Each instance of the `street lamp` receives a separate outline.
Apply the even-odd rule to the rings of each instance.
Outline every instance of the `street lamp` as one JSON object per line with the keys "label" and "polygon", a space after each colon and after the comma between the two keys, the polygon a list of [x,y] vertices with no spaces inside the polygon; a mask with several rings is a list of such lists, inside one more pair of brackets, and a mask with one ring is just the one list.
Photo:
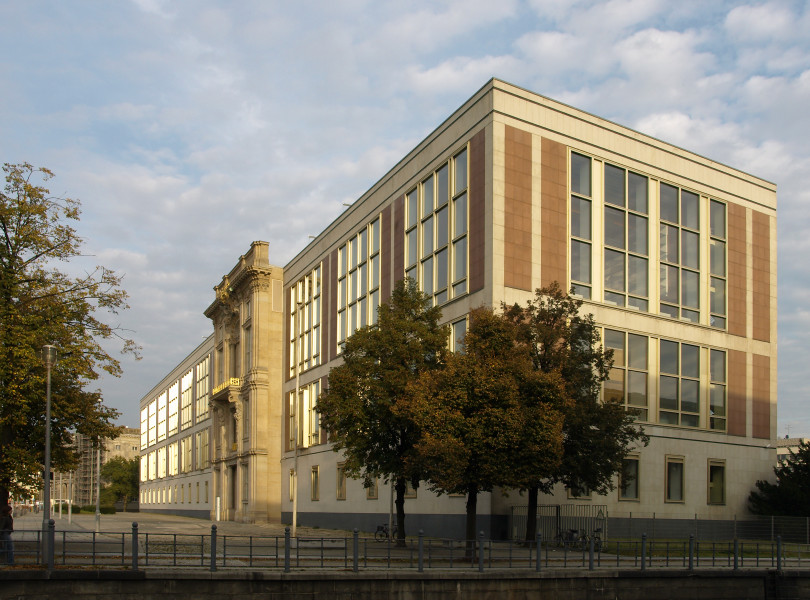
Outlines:
{"label": "street lamp", "polygon": [[294,414],[294,474],[293,483],[294,487],[293,494],[292,535],[293,539],[297,537],[298,498],[299,438],[300,379],[300,326],[301,312],[304,303],[299,300],[296,306],[295,331],[295,336],[296,342],[294,346],[295,356],[294,358],[296,367],[295,372],[296,376],[295,389]]}
{"label": "street lamp", "polygon": [[43,534],[47,532],[50,518],[50,480],[51,458],[51,371],[57,360],[57,348],[52,345],[43,345],[41,352],[41,358],[47,369],[46,398],[46,416],[45,453],[43,495],[43,525],[42,523]]}

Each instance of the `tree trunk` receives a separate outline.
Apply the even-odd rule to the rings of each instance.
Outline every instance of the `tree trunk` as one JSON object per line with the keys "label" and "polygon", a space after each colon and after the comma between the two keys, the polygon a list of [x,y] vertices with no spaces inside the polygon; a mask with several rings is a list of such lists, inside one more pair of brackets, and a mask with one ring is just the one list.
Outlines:
{"label": "tree trunk", "polygon": [[536,539],[537,527],[538,487],[531,487],[528,492],[527,525],[526,524],[525,540],[528,542],[532,542]]}
{"label": "tree trunk", "polygon": [[405,547],[405,540],[406,536],[405,527],[405,514],[404,507],[406,487],[406,479],[403,477],[397,477],[395,484],[395,490],[396,522],[397,526],[396,545],[401,547]]}
{"label": "tree trunk", "polygon": [[466,505],[466,549],[465,558],[469,560],[474,560],[477,535],[476,529],[477,521],[477,499],[478,487],[471,484],[468,488],[468,493]]}

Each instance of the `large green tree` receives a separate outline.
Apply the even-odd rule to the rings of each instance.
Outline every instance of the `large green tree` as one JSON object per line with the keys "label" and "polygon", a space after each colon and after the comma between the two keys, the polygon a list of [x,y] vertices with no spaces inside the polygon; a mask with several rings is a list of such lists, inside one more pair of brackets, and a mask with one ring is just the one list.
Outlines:
{"label": "large green tree", "polygon": [[422,433],[413,457],[431,489],[440,493],[460,493],[466,495],[466,535],[469,550],[476,535],[477,498],[479,493],[492,491],[494,487],[514,488],[536,473],[551,475],[557,467],[563,450],[561,405],[564,401],[563,386],[558,374],[540,372],[533,367],[529,345],[518,338],[515,323],[487,308],[480,308],[471,312],[468,330],[464,338],[464,351],[450,355],[442,369],[424,373],[413,385],[415,393],[395,408],[397,413],[415,421]]}
{"label": "large green tree", "polygon": [[377,323],[360,329],[348,338],[342,348],[343,363],[330,371],[327,388],[318,399],[317,409],[336,451],[344,452],[346,475],[364,479],[367,485],[379,476],[394,484],[399,541],[403,542],[405,537],[404,498],[408,481],[417,487],[422,476],[408,460],[421,433],[411,419],[393,410],[410,395],[409,384],[423,373],[441,367],[447,353],[448,328],[437,325],[442,313],[418,288],[413,279],[407,278],[396,284],[390,300],[379,307]]}
{"label": "large green tree", "polygon": [[524,306],[504,307],[505,313],[519,327],[520,335],[530,347],[534,366],[539,372],[559,374],[564,382],[567,401],[564,405],[564,441],[562,459],[552,473],[538,471],[520,486],[528,492],[528,511],[526,539],[533,540],[537,529],[536,518],[539,491],[549,491],[555,483],[562,483],[571,488],[588,489],[601,495],[614,488],[614,476],[621,471],[623,459],[634,444],[647,444],[647,438],[631,413],[618,401],[600,400],[602,383],[608,378],[613,361],[612,350],[603,349],[599,328],[590,314],[581,315],[582,300],[564,292],[556,282],[536,291],[535,297]]}
{"label": "large green tree", "polygon": [[59,359],[52,373],[52,463],[54,470],[68,471],[74,466],[76,457],[70,449],[71,433],[78,432],[96,439],[115,436],[118,429],[112,424],[118,412],[102,405],[100,392],[86,389],[103,370],[115,375],[120,373],[120,363],[110,355],[102,344],[108,340],[120,341],[125,352],[138,353],[134,343],[124,337],[120,328],[104,321],[126,307],[126,294],[120,286],[121,280],[114,272],[100,266],[76,276],[62,270],[58,267],[80,256],[82,241],[71,224],[79,219],[80,205],[76,199],[52,196],[44,184],[53,176],[49,170],[25,164],[4,164],[5,184],[0,197],[0,506],[6,504],[10,493],[27,493],[39,487],[44,459],[46,372],[40,357],[40,348],[47,343],[59,348]]}
{"label": "large green tree", "polygon": [[756,490],[751,492],[748,499],[749,508],[753,514],[785,516],[795,516],[810,517],[810,444],[803,441],[795,452],[791,450],[790,455],[784,463],[774,468],[775,482],[760,480],[756,482]]}
{"label": "large green tree", "polygon": [[106,483],[102,491],[102,500],[106,503],[112,504],[118,501],[123,502],[123,508],[125,512],[127,503],[137,497],[139,489],[139,477],[140,463],[138,458],[127,459],[120,456],[112,458],[103,465],[101,471],[101,480]]}

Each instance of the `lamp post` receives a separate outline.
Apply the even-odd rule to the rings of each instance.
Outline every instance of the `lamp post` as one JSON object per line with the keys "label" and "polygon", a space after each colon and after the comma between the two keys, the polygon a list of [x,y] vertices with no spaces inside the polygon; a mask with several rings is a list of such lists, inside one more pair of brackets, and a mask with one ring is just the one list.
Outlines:
{"label": "lamp post", "polygon": [[294,472],[293,483],[294,487],[293,494],[292,535],[296,539],[298,510],[298,488],[299,426],[300,384],[300,328],[301,310],[304,303],[299,300],[296,305],[295,336],[296,342],[294,347],[295,351],[296,378],[295,389],[294,412]]}
{"label": "lamp post", "polygon": [[57,348],[52,345],[43,345],[41,352],[41,358],[46,367],[47,373],[46,385],[45,448],[43,483],[43,519],[42,528],[44,538],[48,530],[48,526],[51,514],[50,507],[50,480],[51,458],[51,371],[57,360]]}
{"label": "lamp post", "polygon": [[100,439],[97,448],[97,466],[96,489],[96,496],[95,529],[96,534],[100,531],[100,480],[101,458],[101,442]]}

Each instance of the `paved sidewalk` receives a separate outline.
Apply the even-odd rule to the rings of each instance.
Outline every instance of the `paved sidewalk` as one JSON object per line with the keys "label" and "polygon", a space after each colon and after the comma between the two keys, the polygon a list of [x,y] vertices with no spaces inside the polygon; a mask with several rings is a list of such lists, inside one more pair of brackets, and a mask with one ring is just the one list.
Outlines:
{"label": "paved sidewalk", "polygon": [[[180,516],[143,512],[139,513],[118,513],[111,515],[100,515],[100,532],[131,532],[133,522],[137,522],[140,533],[170,533],[203,535],[210,534],[212,525],[216,524],[218,535],[284,536],[286,525],[277,523],[238,523],[227,521],[214,522],[209,520]],[[53,516],[56,531],[86,531],[90,532],[95,530],[95,515],[87,513],[73,514],[70,523],[65,512],[60,520],[58,513]],[[29,513],[14,519],[15,533],[25,530],[41,530],[43,513]],[[298,526],[298,537],[344,537],[351,536],[352,532]],[[15,535],[15,539],[20,539],[20,535]]]}

